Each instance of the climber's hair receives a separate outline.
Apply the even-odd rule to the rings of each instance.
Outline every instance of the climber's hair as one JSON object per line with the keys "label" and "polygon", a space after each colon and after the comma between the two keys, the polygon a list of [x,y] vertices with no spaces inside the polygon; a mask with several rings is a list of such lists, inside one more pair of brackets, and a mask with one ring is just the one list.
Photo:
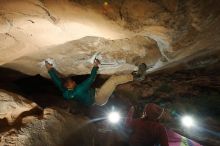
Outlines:
{"label": "climber's hair", "polygon": [[72,77],[71,76],[67,76],[67,77],[62,78],[62,82],[65,87],[65,84],[69,81],[73,81]]}

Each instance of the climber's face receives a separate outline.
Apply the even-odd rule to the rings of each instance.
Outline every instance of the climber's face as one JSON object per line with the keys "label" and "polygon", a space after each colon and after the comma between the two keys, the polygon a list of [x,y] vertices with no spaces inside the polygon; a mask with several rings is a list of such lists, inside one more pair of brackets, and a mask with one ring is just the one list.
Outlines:
{"label": "climber's face", "polygon": [[74,89],[76,86],[76,82],[71,79],[67,79],[64,84],[64,86],[68,89]]}

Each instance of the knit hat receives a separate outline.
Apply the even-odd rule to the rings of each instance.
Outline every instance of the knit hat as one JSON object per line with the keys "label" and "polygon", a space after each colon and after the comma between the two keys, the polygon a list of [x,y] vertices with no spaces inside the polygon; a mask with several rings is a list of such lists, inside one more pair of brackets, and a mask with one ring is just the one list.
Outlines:
{"label": "knit hat", "polygon": [[152,121],[158,120],[163,116],[164,112],[164,108],[162,108],[159,106],[153,103],[150,103],[146,105],[145,106],[143,113],[143,118],[147,118],[149,120],[154,120]]}

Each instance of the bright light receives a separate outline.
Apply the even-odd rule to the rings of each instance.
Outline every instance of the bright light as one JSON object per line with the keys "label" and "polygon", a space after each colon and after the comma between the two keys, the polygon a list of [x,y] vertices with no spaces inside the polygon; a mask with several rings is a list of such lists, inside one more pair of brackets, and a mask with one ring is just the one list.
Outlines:
{"label": "bright light", "polygon": [[183,125],[186,127],[190,128],[190,127],[194,126],[194,121],[192,117],[188,116],[183,116],[181,120]]}
{"label": "bright light", "polygon": [[110,114],[109,112],[108,119],[111,123],[115,123],[114,124],[119,122],[121,118],[119,113],[117,112],[111,112]]}
{"label": "bright light", "polygon": [[104,6],[107,6],[108,4],[109,3],[105,1],[104,4]]}

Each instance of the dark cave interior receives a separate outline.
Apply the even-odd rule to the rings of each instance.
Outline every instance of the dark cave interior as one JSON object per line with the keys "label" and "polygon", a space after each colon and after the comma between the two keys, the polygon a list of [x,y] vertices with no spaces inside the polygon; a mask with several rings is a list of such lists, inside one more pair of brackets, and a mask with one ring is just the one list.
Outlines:
{"label": "dark cave interior", "polygon": [[[50,80],[40,76],[41,75],[32,76],[28,76],[18,72],[9,69],[1,68],[1,73],[0,78],[1,82],[0,87],[5,90],[17,93],[26,97],[30,100],[35,102],[43,108],[50,107],[57,107],[67,111],[74,115],[82,115],[90,117],[90,119],[94,119],[105,116],[105,112],[113,107],[120,109],[125,116],[130,105],[134,105],[136,108],[136,117],[140,116],[145,104],[151,102],[156,103],[170,110],[175,110],[176,112],[184,114],[190,112],[192,114],[197,116],[197,120],[201,121],[200,126],[211,131],[218,131],[220,110],[219,106],[220,102],[219,98],[220,92],[219,87],[219,79],[218,68],[211,68],[191,70],[175,71],[169,70],[169,72],[161,74],[160,72],[152,75],[148,75],[146,80],[140,83],[131,83],[119,86],[110,99],[107,105],[102,107],[94,106],[90,108],[85,107],[76,102],[64,100],[61,94]],[[201,132],[211,138],[205,141],[203,141],[194,135],[190,135],[187,131],[182,131],[176,119],[175,122],[167,123],[167,126],[174,129],[179,132],[200,142],[208,145],[216,139],[218,139],[218,136],[207,132]],[[94,87],[99,87],[109,76],[98,75],[98,82],[95,82]],[[83,75],[79,76],[73,76],[72,78],[78,83],[86,79],[89,75]],[[110,132],[110,139],[120,137],[117,132]],[[156,87],[153,93],[147,94],[152,87]],[[96,122],[96,128],[100,126],[102,122]],[[201,131],[196,131],[198,136]],[[114,142],[120,142],[120,140],[114,140]],[[122,144],[126,140],[121,140]],[[80,137],[80,131],[77,135]],[[104,133],[108,135],[108,132]],[[77,138],[73,141],[74,143]]]}

